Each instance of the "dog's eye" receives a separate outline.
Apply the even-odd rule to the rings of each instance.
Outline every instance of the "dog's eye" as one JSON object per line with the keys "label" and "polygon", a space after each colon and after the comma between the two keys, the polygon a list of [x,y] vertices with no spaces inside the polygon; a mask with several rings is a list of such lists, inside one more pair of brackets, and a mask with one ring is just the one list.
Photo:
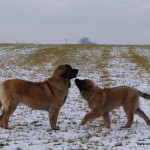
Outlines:
{"label": "dog's eye", "polygon": [[83,85],[86,90],[87,87],[87,82],[88,81],[84,80]]}
{"label": "dog's eye", "polygon": [[64,66],[62,65],[58,66],[57,68],[61,70],[64,69]]}
{"label": "dog's eye", "polygon": [[72,70],[72,67],[69,65],[67,64],[65,65],[67,70]]}

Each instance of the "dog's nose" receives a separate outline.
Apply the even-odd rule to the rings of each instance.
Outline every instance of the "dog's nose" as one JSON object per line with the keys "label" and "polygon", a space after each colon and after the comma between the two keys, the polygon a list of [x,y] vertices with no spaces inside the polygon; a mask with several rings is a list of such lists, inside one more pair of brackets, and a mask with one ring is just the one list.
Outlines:
{"label": "dog's nose", "polygon": [[74,71],[77,75],[79,71],[78,69],[74,69]]}

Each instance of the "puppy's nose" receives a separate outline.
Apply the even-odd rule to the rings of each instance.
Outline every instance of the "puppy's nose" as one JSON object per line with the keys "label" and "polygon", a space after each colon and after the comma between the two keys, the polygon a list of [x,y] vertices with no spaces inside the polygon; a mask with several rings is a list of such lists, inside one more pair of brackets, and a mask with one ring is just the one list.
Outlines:
{"label": "puppy's nose", "polygon": [[76,84],[80,82],[81,80],[76,78],[75,81]]}

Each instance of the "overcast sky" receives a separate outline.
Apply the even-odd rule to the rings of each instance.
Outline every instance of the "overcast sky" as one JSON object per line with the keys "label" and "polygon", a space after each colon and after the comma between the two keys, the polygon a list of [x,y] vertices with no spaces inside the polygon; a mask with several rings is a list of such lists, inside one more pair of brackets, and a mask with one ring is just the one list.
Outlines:
{"label": "overcast sky", "polygon": [[150,0],[0,0],[0,43],[13,42],[38,43],[47,43],[51,44],[56,43],[65,43],[65,39],[67,39],[68,43],[78,43],[82,37],[88,37],[92,42],[96,42],[100,44],[150,44]]}

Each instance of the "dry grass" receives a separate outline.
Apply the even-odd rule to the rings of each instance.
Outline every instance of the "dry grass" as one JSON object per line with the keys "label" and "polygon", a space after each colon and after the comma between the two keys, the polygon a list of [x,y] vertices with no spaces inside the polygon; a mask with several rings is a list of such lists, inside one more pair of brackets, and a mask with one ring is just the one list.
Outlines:
{"label": "dry grass", "polygon": [[110,75],[108,69],[109,68],[108,64],[109,58],[110,60],[112,56],[111,55],[110,48],[112,47],[105,46],[107,47],[103,47],[101,57],[100,59],[97,59],[97,63],[96,68],[97,68],[101,69],[102,75],[100,77],[101,82],[103,82],[100,84],[104,84],[102,86],[106,87],[110,87],[111,83],[111,80]]}
{"label": "dry grass", "polygon": [[[116,45],[76,45],[72,44],[64,45],[53,45],[31,44],[0,44],[0,47],[12,52],[13,50],[22,49],[20,50],[29,49],[35,49],[37,50],[29,54],[23,55],[17,54],[16,59],[13,59],[14,56],[10,55],[8,60],[4,59],[6,60],[1,61],[1,65],[2,64],[10,65],[11,64],[15,66],[19,66],[29,70],[34,66],[38,66],[42,64],[51,64],[52,66],[56,66],[63,63],[72,64],[78,67],[79,65],[82,70],[86,66],[88,70],[88,72],[101,72],[102,75],[100,75],[101,81],[101,83],[102,81],[104,86],[110,86],[111,82],[112,82],[110,76],[109,72],[106,70],[111,66],[108,66],[108,62],[112,57],[110,52],[114,47],[120,49],[123,47],[127,47],[128,51],[121,54],[121,57],[127,58],[128,59],[139,66],[143,68],[148,72],[150,72],[149,65],[149,59],[136,53],[134,49],[138,48],[137,47],[141,49],[141,50],[146,48],[149,49],[150,47],[149,45],[143,45],[139,46],[135,45],[126,46]],[[94,67],[89,65],[94,63]],[[41,71],[40,68],[39,71]]]}
{"label": "dry grass", "polygon": [[36,52],[28,56],[25,61],[27,61],[24,63],[28,64],[35,65],[43,63],[43,62],[48,63],[53,63],[54,67],[55,66],[59,64],[66,63],[71,63],[76,61],[76,59],[77,58],[73,57],[73,53],[74,54],[76,50],[81,49],[90,49],[97,48],[100,46],[98,45],[77,45],[70,44],[66,45],[49,45],[45,46],[45,45],[38,47]]}
{"label": "dry grass", "polygon": [[149,62],[150,59],[147,57],[139,55],[137,52],[136,53],[134,48],[129,48],[130,60],[134,63],[138,65],[140,67],[144,69],[149,73],[150,73],[150,60]]}
{"label": "dry grass", "polygon": [[26,48],[30,49],[31,48],[35,48],[37,46],[41,46],[38,44],[19,44],[15,43],[17,44],[4,43],[2,44],[0,44],[0,48],[2,48],[10,50],[22,49],[26,49]]}

